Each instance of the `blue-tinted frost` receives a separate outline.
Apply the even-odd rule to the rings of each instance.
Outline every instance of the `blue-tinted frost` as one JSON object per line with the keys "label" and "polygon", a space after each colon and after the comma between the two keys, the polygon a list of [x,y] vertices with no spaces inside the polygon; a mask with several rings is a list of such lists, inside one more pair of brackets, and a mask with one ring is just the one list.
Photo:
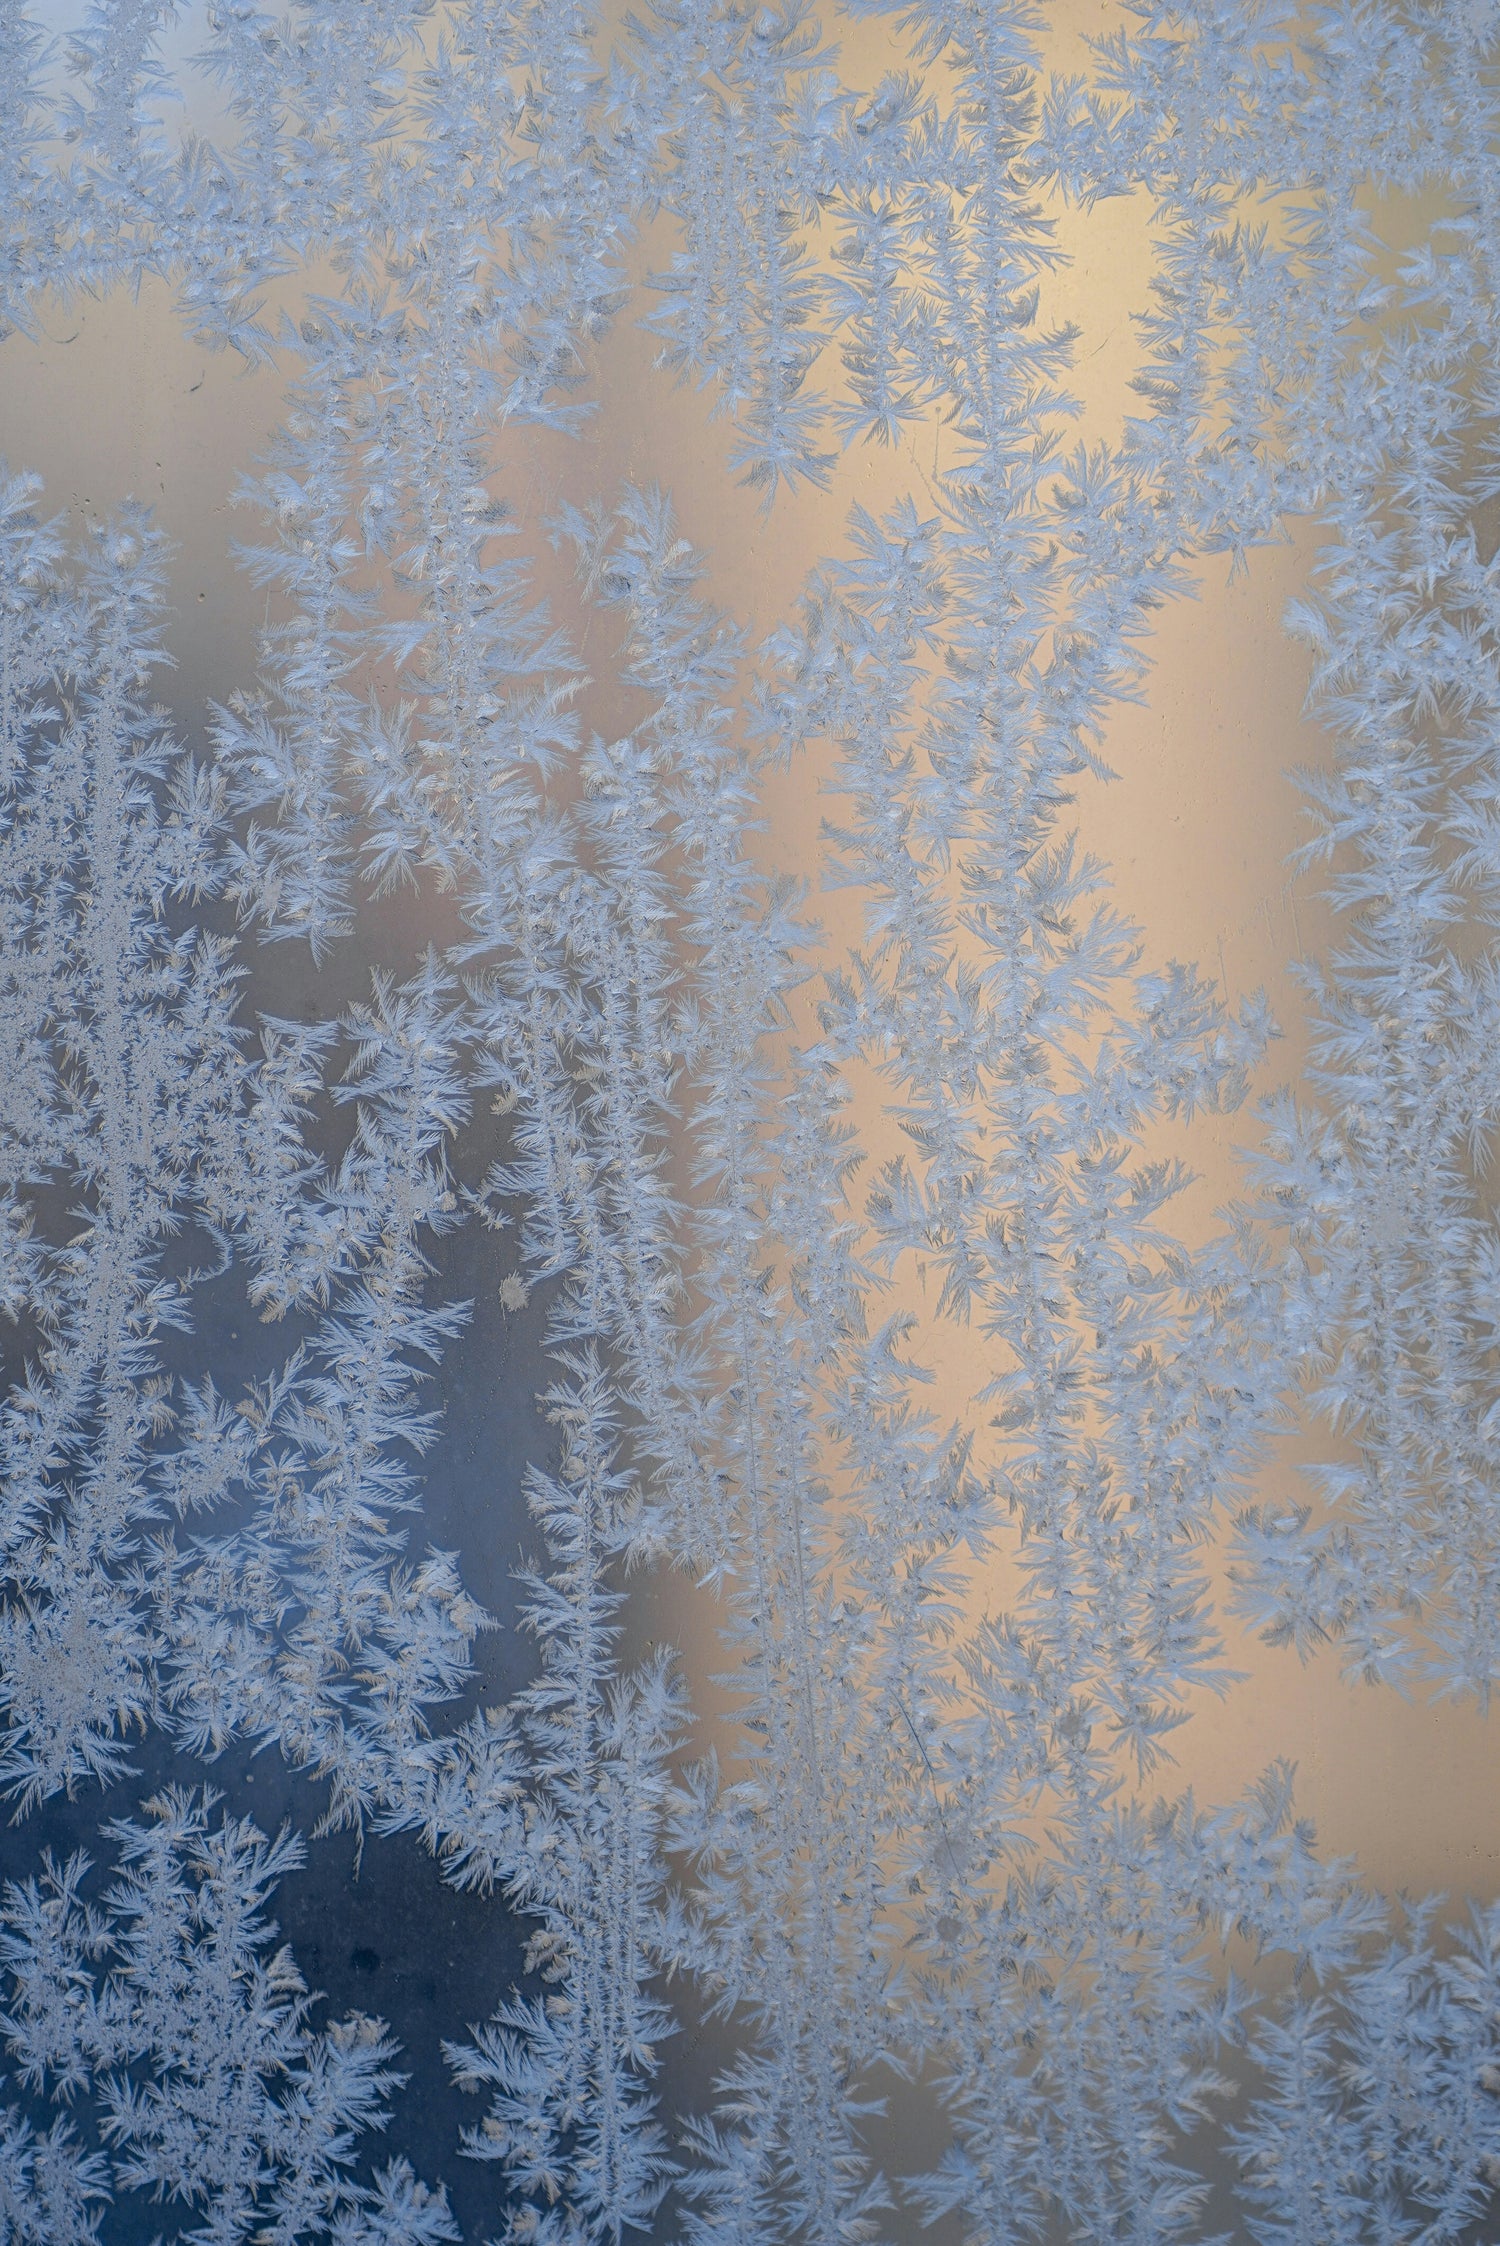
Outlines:
{"label": "blue-tinted frost", "polygon": [[[1386,1904],[1317,1850],[1280,1765],[1237,1804],[1156,1792],[1203,1693],[1238,1690],[1220,1638],[1224,1587],[1273,1646],[1336,1642],[1355,1676],[1488,1701],[1500,1655],[1500,1412],[1487,1158],[1497,1090],[1494,457],[1497,230],[1493,9],[1465,4],[1123,6],[1077,82],[1048,75],[1043,16],[1017,0],[830,11],[672,0],[607,19],[584,5],[99,0],[63,41],[0,0],[0,318],[21,351],[47,303],[163,286],[192,334],[283,379],[285,425],[240,487],[243,565],[266,599],[256,681],[230,681],[191,749],[151,701],[169,641],[162,534],[129,503],[73,548],[24,474],[0,486],[0,1300],[13,1342],[0,1424],[0,1784],[15,1811],[4,1900],[0,2242],[34,2246],[162,2232],[247,2245],[435,2246],[460,2234],[444,2194],[359,2146],[398,2086],[391,2035],[362,2016],[325,2028],[265,1912],[305,1852],[201,1791],[200,1764],[271,1769],[321,1827],[418,1837],[445,1876],[527,1927],[526,1985],[446,2039],[492,2238],[851,2246],[945,2218],[975,2241],[1426,2243],[1474,2237],[1500,2173],[1500,1932]],[[1069,823],[1074,783],[1107,770],[1111,710],[1142,688],[1156,612],[1302,515],[1328,532],[1298,630],[1331,760],[1302,783],[1338,935],[1307,981],[1311,1065],[1259,1112],[1244,1199],[1205,1240],[1162,1137],[1245,1106],[1275,1026],[1187,964],[1160,961]],[[723,467],[765,500],[834,485],[851,444],[914,463],[907,491],[848,517],[758,647],[716,606],[664,490],[638,483],[529,519],[515,449],[588,431],[611,323],[634,317],[730,425]],[[1077,441],[1076,333],[1048,320],[1059,206],[1131,193],[1154,213],[1135,412],[1115,444]],[[422,1526],[456,1441],[442,1376],[502,1306],[539,1346],[549,1452],[525,1469],[530,1530],[493,1499],[451,1553]],[[808,748],[831,772],[821,875],[858,893],[863,934],[842,956],[762,856],[766,793]],[[631,1570],[679,1568],[704,1591],[724,1716],[696,1727],[670,1651],[631,1652]],[[537,1671],[505,1700],[484,1663],[497,1546],[514,1546]],[[1298,1411],[1331,1430],[1302,1504],[1262,1501],[1267,1440]],[[219,144],[164,129],[169,24],[230,122]],[[953,1422],[923,1398],[950,1322],[979,1337],[986,1384]],[[106,1788],[113,1885],[40,1845]],[[890,2176],[892,2105],[929,2100],[945,2134],[920,2177]],[[403,891],[424,937],[370,970]],[[676,1992],[712,2022],[674,2073]],[[1380,198],[1406,199],[1418,246],[1386,247]],[[451,1281],[477,1238],[489,1301]]]}

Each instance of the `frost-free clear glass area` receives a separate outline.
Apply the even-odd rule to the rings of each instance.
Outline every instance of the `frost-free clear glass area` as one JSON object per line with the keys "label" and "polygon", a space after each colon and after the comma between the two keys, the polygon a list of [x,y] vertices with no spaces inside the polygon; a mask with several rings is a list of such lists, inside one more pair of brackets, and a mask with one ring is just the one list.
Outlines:
{"label": "frost-free clear glass area", "polygon": [[1500,1802],[1487,1704],[1500,1672],[1500,1260],[1490,1139],[1500,1097],[1500,14],[1489,0],[903,1],[499,0],[108,0],[0,5],[0,1708],[0,2246],[621,2246],[1455,2245],[1492,2236],[1500,2171]]}

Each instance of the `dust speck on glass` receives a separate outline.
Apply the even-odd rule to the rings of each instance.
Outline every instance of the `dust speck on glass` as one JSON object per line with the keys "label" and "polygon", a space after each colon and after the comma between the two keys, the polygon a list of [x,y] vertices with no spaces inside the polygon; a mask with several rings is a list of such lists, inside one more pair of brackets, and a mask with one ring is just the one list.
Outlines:
{"label": "dust speck on glass", "polygon": [[[303,0],[280,14],[237,0],[0,6],[0,1339],[0,2246],[875,2245],[930,2235],[943,2246],[1455,2246],[1493,2235],[1500,2170],[1500,1908],[1482,1855],[1468,1894],[1390,1895],[1316,1832],[1280,1751],[1221,1786],[1191,1742],[1308,1663],[1325,1697],[1483,1712],[1500,1672],[1500,1260],[1489,1146],[1500,1097],[1500,14],[1491,0],[953,0]],[[1319,751],[1302,774],[1297,1021],[1156,946],[1152,903],[1107,863],[1114,741],[1181,606],[1297,537],[1307,557],[1277,662],[1303,668]],[[1135,229],[1110,293],[1066,290],[1116,204]],[[192,505],[139,434],[155,384],[166,445],[196,444]],[[1119,412],[1099,409],[1097,354],[1126,351]],[[1215,1209],[1192,1183],[1233,1159]],[[1263,740],[1268,801],[1289,755]]]}

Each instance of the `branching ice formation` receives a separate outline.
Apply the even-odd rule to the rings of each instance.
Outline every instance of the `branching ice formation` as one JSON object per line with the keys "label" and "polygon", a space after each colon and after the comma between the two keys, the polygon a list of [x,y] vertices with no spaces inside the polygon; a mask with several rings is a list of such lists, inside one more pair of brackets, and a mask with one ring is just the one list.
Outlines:
{"label": "branching ice formation", "polygon": [[[1500,2170],[1495,1910],[1395,1909],[1318,1853],[1280,1766],[1236,1804],[1152,1795],[1203,1695],[1237,1690],[1220,1637],[1224,1588],[1274,1645],[1338,1642],[1352,1676],[1488,1701],[1500,1653],[1493,1221],[1485,1166],[1495,1105],[1495,591],[1496,17],[1476,0],[1128,4],[1068,78],[1027,0],[879,7],[666,0],[632,15],[485,0],[301,0],[281,15],[217,0],[195,19],[224,130],[168,129],[170,0],[99,0],[59,50],[14,0],[0,7],[0,316],[20,352],[48,300],[165,289],[192,335],[284,380],[286,422],[238,494],[262,525],[242,556],[267,601],[256,682],[230,681],[193,756],[146,693],[163,653],[164,540],[128,503],[72,554],[24,474],[0,488],[0,1298],[16,1343],[0,1424],[0,1781],[21,1819],[132,1777],[136,1741],[197,1763],[255,1746],[324,1784],[323,1825],[419,1835],[447,1877],[529,1920],[528,1984],[446,2046],[505,2241],[619,2241],[627,2232],[843,2246],[947,2217],[975,2241],[1456,2241],[1475,2233]],[[378,2023],[323,2029],[264,1908],[302,1852],[177,1784],[106,1827],[119,1872],[101,1907],[54,1854],[5,1889],[0,2236],[38,2246],[102,2237],[134,2192],[177,2206],[190,2238],[430,2246],[459,2236],[444,2194],[354,2154],[396,2078]],[[1304,967],[1313,1056],[1300,1084],[1265,1103],[1245,1199],[1205,1238],[1183,1199],[1194,1118],[1244,1108],[1274,1025],[1149,948],[1070,808],[1148,672],[1153,619],[1216,553],[1238,567],[1296,516],[1324,528],[1314,587],[1295,612],[1332,761],[1303,784],[1340,938]],[[613,324],[630,316],[732,426],[723,465],[772,511],[836,489],[856,443],[889,471],[752,647],[658,484],[638,477],[533,519],[514,449],[586,435]],[[541,1555],[520,1582],[539,1670],[502,1706],[477,1693],[463,1554],[409,1549],[442,1422],[433,1370],[468,1330],[444,1257],[464,1222],[507,1243],[499,1299],[542,1302],[555,1459],[523,1477]],[[1123,194],[1150,205],[1155,268],[1124,435],[1078,441],[1078,335],[1048,310],[1076,209]],[[810,755],[829,775],[820,878],[855,893],[864,933],[842,956],[763,842],[777,774]],[[680,1570],[717,1632],[720,1721],[695,1724],[671,1653],[628,1654],[631,1570]],[[1263,1502],[1268,1438],[1303,1409],[1334,1431],[1303,1506]],[[251,1382],[204,1345],[204,1307],[229,1295],[275,1331],[274,1369]],[[671,1980],[719,2020],[710,2078],[673,2103]],[[890,2175],[890,2101],[936,2097],[949,2142],[921,2177]],[[443,939],[369,974],[371,914],[404,886]],[[957,1410],[923,1395],[964,1329],[982,1382]],[[249,1005],[305,943],[315,998]]]}
{"label": "branching ice formation", "polygon": [[185,2237],[204,2242],[248,2234],[286,2242],[338,2236],[356,2246],[433,2246],[458,2239],[441,2193],[430,2194],[398,2159],[367,2189],[349,2173],[357,2136],[389,2119],[380,2102],[399,2079],[388,2065],[396,2051],[379,2021],[358,2016],[314,2031],[306,1986],[263,1909],[280,1878],[302,1861],[302,1843],[285,1831],[272,1843],[246,1818],[209,1823],[217,1795],[174,1788],[145,1804],[146,1824],[125,1819],[107,1829],[119,1852],[120,1873],[100,1910],[82,1895],[91,1865],[81,1851],[61,1866],[48,1854],[41,1877],[6,1885],[0,1921],[7,2004],[0,2027],[24,2085],[51,2090],[87,2116],[107,2154],[84,2151],[66,2123],[33,2146],[24,2123],[7,2116],[13,2235],[71,2241],[94,2238],[109,2175],[117,2190],[149,2189],[156,2199],[184,2203],[205,2219]]}

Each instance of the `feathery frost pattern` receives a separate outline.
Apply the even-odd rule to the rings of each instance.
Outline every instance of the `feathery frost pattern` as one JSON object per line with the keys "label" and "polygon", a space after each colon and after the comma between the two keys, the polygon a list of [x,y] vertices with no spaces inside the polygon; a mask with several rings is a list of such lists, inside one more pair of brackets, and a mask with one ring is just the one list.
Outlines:
{"label": "feathery frost pattern", "polygon": [[[1500,597],[1497,593],[1500,17],[1488,0],[1122,0],[1061,71],[1058,26],[1028,0],[648,0],[632,11],[524,0],[95,0],[67,36],[0,0],[0,334],[20,362],[57,310],[129,290],[280,391],[280,427],[237,471],[238,566],[263,611],[253,668],[202,711],[159,707],[175,631],[167,534],[127,493],[75,538],[22,464],[0,476],[0,1786],[11,1811],[0,1914],[0,2246],[189,2240],[212,2246],[884,2245],[932,2226],[970,2246],[1461,2246],[1493,2222],[1500,2174],[1500,1905],[1385,1898],[1318,1845],[1283,1761],[1228,1802],[1171,1779],[1207,1698],[1254,1690],[1226,1651],[1232,1617],[1281,1665],[1332,1645],[1348,1682],[1487,1706],[1500,1673],[1500,1405],[1490,1141],[1500,1095]],[[1317,526],[1317,564],[1291,614],[1327,759],[1299,779],[1333,940],[1301,961],[1308,1059],[1281,1089],[1271,1009],[1171,960],[1082,831],[1121,708],[1146,692],[1159,614],[1299,523]],[[269,1913],[345,1830],[356,1854],[416,1849],[522,1959],[496,2010],[397,2033],[359,2011],[328,2024]],[[1125,196],[1150,237],[1131,414],[1102,438],[1084,411],[1091,341],[1055,312],[1077,230]],[[721,593],[737,557],[694,544],[643,404],[627,476],[605,460],[640,336],[723,479],[723,514],[782,568],[754,631]],[[1205,1224],[1189,1191],[1202,1119],[1231,1116],[1246,1150],[1237,1199]],[[451,2122],[442,2182],[383,2147],[409,2078]],[[815,764],[828,814],[800,864],[778,862],[777,789]],[[534,1457],[464,1420],[520,1368],[537,1408]],[[270,1841],[234,1791],[253,1754],[294,1816]],[[1268,1497],[1275,1439],[1310,1445],[1300,1497]]]}

